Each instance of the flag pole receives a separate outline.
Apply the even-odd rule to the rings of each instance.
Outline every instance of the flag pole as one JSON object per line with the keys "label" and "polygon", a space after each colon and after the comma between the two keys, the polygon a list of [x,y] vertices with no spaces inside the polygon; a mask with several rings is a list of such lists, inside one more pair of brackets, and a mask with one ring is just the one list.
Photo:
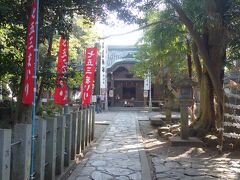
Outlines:
{"label": "flag pole", "polygon": [[34,179],[34,165],[35,147],[35,134],[36,116],[36,95],[37,77],[37,73],[38,55],[38,30],[39,12],[39,0],[36,0],[36,30],[35,37],[36,35],[35,41],[34,58],[34,93],[33,100],[32,117],[32,140],[31,145],[31,161],[30,174],[30,178],[31,180]]}

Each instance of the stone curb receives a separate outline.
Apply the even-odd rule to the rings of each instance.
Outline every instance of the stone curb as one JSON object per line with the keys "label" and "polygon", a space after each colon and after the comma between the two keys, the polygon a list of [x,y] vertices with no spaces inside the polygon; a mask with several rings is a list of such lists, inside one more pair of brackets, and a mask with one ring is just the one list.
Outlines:
{"label": "stone curb", "polygon": [[138,120],[136,120],[136,127],[138,138],[139,143],[143,144],[142,145],[142,150],[139,150],[140,162],[141,162],[142,172],[142,180],[150,180],[152,179],[150,165],[149,167],[149,163],[146,153],[143,143],[142,136],[140,131],[139,124]]}

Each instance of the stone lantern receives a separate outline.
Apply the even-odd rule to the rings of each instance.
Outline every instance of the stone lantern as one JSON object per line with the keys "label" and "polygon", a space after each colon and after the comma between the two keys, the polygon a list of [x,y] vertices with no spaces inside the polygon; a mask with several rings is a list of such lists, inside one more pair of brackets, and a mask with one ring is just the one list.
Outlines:
{"label": "stone lantern", "polygon": [[193,82],[192,80],[188,78],[185,78],[181,80],[176,84],[178,84],[179,92],[179,99],[181,118],[181,139],[183,139],[187,140],[189,137],[189,127],[188,108],[192,106],[193,102],[193,90],[192,85],[193,87]]}

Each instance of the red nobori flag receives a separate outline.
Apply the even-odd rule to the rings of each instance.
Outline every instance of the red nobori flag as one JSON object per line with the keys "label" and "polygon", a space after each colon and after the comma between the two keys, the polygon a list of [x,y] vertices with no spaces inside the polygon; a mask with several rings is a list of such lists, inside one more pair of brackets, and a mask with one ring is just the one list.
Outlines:
{"label": "red nobori flag", "polygon": [[34,95],[34,51],[36,44],[36,22],[37,10],[37,6],[36,1],[34,1],[32,6],[32,10],[31,15],[29,19],[29,22],[27,32],[26,51],[25,64],[25,68],[24,85],[22,101],[23,104],[31,104],[33,103]]}
{"label": "red nobori flag", "polygon": [[55,104],[59,104],[63,105],[67,103],[67,84],[66,80],[64,76],[67,72],[68,58],[68,41],[61,36],[60,39],[58,56],[57,71],[57,84],[55,88],[54,96],[54,100]]}
{"label": "red nobori flag", "polygon": [[92,95],[92,88],[94,79],[94,75],[96,66],[97,50],[97,48],[87,48],[86,51],[86,57],[84,69],[83,89],[82,101],[82,105],[84,105],[85,106],[90,104]]}

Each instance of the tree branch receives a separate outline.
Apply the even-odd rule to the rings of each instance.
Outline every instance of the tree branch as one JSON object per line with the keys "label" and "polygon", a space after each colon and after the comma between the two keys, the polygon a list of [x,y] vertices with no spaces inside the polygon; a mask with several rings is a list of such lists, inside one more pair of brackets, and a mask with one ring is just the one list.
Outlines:
{"label": "tree branch", "polygon": [[193,39],[197,45],[201,55],[203,59],[205,64],[211,80],[213,84],[214,88],[215,91],[219,99],[219,100],[221,104],[223,100],[222,99],[223,95],[222,86],[221,82],[217,75],[217,74],[214,69],[215,66],[214,65],[211,60],[207,49],[205,45],[203,40],[198,32],[194,29],[194,25],[193,23],[187,16],[179,4],[174,0],[164,0],[173,7],[178,14],[181,21],[182,21],[189,31]]}
{"label": "tree branch", "polygon": [[201,63],[199,58],[197,45],[196,45],[194,41],[192,44],[192,50],[193,58],[196,69],[196,70],[198,77],[200,84],[201,82],[202,70]]}

